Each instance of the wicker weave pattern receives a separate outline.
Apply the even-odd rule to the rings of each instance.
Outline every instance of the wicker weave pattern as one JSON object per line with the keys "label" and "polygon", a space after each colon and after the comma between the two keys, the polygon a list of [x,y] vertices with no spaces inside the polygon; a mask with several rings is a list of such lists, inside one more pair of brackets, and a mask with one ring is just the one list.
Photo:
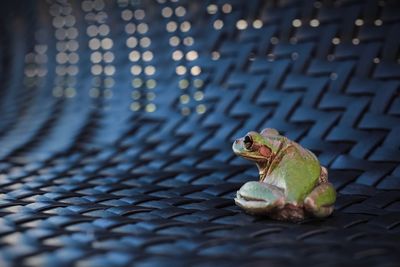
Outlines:
{"label": "wicker weave pattern", "polygon": [[[400,9],[398,1],[208,1],[132,1],[7,1],[0,12],[0,171],[0,266],[23,266],[213,266],[247,265],[252,266],[397,266],[400,262],[400,81],[399,49]],[[231,147],[232,140],[250,130],[260,130],[265,127],[273,127],[316,153],[323,165],[329,167],[329,179],[340,192],[333,216],[324,220],[309,220],[300,225],[247,216],[233,202],[234,193],[246,181],[258,178],[255,166],[232,155]]]}

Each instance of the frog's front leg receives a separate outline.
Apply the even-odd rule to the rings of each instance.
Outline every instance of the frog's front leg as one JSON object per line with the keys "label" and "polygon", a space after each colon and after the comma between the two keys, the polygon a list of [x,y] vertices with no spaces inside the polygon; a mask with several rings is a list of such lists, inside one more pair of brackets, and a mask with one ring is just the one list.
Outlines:
{"label": "frog's front leg", "polygon": [[282,189],[273,185],[261,182],[251,181],[244,184],[237,193],[237,195],[235,199],[235,203],[242,208],[247,212],[251,214],[264,215],[268,213],[272,210],[282,208],[285,204],[284,193]]}
{"label": "frog's front leg", "polygon": [[330,215],[333,211],[334,207],[334,203],[336,199],[336,192],[332,184],[328,182],[319,184],[317,187],[316,186],[313,190],[304,200],[304,205],[305,209],[316,217],[325,217]]}

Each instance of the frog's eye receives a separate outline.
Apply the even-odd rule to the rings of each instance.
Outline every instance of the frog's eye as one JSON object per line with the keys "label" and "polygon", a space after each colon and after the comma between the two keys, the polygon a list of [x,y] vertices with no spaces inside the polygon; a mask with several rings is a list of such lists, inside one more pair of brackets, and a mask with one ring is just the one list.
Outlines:
{"label": "frog's eye", "polygon": [[246,135],[244,138],[243,142],[246,149],[250,149],[252,147],[253,143],[252,137],[250,135]]}

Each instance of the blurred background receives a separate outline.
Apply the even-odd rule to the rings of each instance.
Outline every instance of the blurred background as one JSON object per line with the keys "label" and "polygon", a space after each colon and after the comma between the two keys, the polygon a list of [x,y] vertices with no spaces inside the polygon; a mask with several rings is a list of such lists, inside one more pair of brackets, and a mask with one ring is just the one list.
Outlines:
{"label": "blurred background", "polygon": [[[273,0],[212,0],[204,1],[174,0],[71,0],[3,1],[0,15],[0,266],[11,266],[214,266],[242,265],[255,266],[337,266],[398,266],[400,230],[400,3],[396,1],[366,0],[319,1]],[[231,146],[233,140],[252,130],[259,131],[267,127],[274,128],[313,151],[329,170],[329,178],[339,193],[334,215],[324,220],[310,219],[298,225],[245,215],[232,201],[236,191],[245,181],[258,179],[256,165],[232,155]]]}

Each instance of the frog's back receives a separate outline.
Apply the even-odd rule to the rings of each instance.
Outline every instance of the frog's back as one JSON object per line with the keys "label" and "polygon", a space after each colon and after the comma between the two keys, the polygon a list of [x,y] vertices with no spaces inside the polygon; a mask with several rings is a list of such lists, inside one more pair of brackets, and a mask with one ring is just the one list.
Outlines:
{"label": "frog's back", "polygon": [[288,202],[302,202],[304,199],[313,189],[317,185],[321,168],[318,160],[313,153],[294,142],[290,141],[286,147],[276,155],[280,158],[279,162],[269,176],[275,180],[279,179],[285,190],[286,197]]}

